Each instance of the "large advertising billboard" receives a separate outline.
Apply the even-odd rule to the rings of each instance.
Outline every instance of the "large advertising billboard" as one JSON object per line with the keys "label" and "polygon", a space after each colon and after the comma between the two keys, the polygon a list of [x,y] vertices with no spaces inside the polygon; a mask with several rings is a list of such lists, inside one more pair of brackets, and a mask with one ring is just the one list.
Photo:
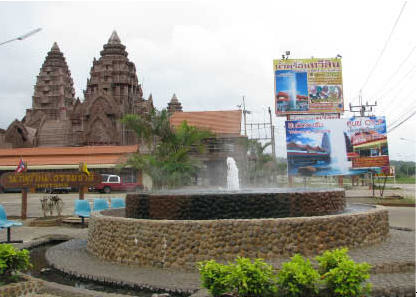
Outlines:
{"label": "large advertising billboard", "polygon": [[356,175],[371,171],[377,173],[389,172],[389,161],[386,124],[385,117],[355,117],[343,119],[327,119],[323,120],[319,119],[291,121],[286,121],[286,139],[287,149],[288,171],[289,175],[317,176],[336,175]]}
{"label": "large advertising billboard", "polygon": [[342,70],[341,59],[337,58],[319,59],[315,57],[310,59],[288,59],[274,60],[275,104],[275,109],[276,115],[281,116],[292,114],[331,113],[343,113],[344,108],[342,78]]}

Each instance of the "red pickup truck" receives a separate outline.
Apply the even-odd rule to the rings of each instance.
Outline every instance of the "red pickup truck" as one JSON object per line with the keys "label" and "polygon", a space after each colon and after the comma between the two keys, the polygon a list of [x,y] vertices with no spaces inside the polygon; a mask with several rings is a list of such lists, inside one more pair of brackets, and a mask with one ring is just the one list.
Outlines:
{"label": "red pickup truck", "polygon": [[101,174],[102,178],[102,182],[99,184],[89,189],[91,191],[97,191],[107,193],[107,194],[112,192],[113,191],[139,191],[143,189],[143,185],[139,183],[135,182],[123,182],[119,175]]}

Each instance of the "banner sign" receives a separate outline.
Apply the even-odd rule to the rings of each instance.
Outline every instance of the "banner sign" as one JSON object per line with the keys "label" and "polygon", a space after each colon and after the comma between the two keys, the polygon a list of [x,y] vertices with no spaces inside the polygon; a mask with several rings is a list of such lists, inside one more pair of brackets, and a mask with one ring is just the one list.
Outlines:
{"label": "banner sign", "polygon": [[340,114],[334,114],[331,113],[327,114],[308,114],[306,115],[302,114],[288,115],[288,120],[292,121],[299,120],[315,120],[334,119],[338,119],[340,118]]}
{"label": "banner sign", "polygon": [[341,119],[311,120],[286,121],[286,134],[288,169],[288,175],[305,175],[309,176],[314,175],[320,176],[327,175],[356,175],[371,171],[375,173],[389,172],[389,159],[385,117],[376,117],[356,117]]}
{"label": "banner sign", "polygon": [[50,188],[73,187],[77,187],[95,185],[101,183],[101,175],[92,172],[88,175],[84,173],[80,172],[30,172],[14,173],[4,173],[1,177],[1,183],[4,188]]}
{"label": "banner sign", "polygon": [[331,113],[343,113],[344,109],[342,78],[342,70],[341,59],[335,58],[322,59],[314,58],[309,59],[282,59],[273,61],[274,66],[275,84],[275,112],[277,116],[284,116],[290,114]]}

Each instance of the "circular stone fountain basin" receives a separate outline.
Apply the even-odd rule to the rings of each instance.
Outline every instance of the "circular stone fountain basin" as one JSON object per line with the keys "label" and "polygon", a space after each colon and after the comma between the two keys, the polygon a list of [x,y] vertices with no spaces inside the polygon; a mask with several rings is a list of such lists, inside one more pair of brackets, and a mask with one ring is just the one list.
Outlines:
{"label": "circular stone fountain basin", "polygon": [[[325,250],[343,246],[356,247],[378,243],[386,239],[389,231],[388,212],[384,207],[375,206],[348,207],[348,211],[330,215],[311,216],[307,216],[278,218],[252,218],[206,219],[178,219],[185,214],[178,209],[185,205],[193,205],[193,199],[183,197],[205,197],[213,203],[212,193],[186,192],[188,193],[128,194],[126,201],[126,209],[110,210],[92,214],[89,223],[89,234],[87,248],[94,255],[102,259],[121,263],[168,268],[193,269],[198,261],[213,259],[220,261],[232,261],[239,256],[271,260],[284,256],[291,256],[295,253],[310,255],[318,254]],[[267,191],[260,193],[259,200],[281,200],[272,198],[268,195],[288,194],[284,206],[299,205],[299,209],[303,210],[307,201],[314,200],[326,199],[334,194],[344,202],[344,190],[322,190],[306,191],[294,190],[292,191]],[[252,201],[252,191],[243,191],[243,193],[214,193],[215,197],[226,198],[218,195],[225,195],[231,199],[247,196],[247,201]],[[246,206],[235,212],[235,216],[240,213],[246,214],[247,203],[243,197],[240,202]],[[132,218],[124,217],[135,208],[133,213],[150,218]],[[213,204],[207,203],[207,212],[212,213]],[[171,219],[159,219],[164,213],[164,209]],[[276,204],[267,204],[262,208],[267,210]],[[290,207],[287,213],[294,214],[294,209]],[[199,202],[205,200],[201,198],[197,198]],[[239,208],[237,203],[230,203]],[[302,201],[302,195],[307,200]],[[196,212],[200,216],[202,212]]]}

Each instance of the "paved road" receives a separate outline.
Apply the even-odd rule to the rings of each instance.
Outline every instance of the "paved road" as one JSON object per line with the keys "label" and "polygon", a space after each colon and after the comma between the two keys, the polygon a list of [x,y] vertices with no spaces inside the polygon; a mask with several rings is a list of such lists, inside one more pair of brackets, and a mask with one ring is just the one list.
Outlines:
{"label": "paved road", "polygon": [[407,228],[414,230],[416,230],[416,214],[415,207],[387,207],[389,211],[389,216],[390,226],[396,227]]}

